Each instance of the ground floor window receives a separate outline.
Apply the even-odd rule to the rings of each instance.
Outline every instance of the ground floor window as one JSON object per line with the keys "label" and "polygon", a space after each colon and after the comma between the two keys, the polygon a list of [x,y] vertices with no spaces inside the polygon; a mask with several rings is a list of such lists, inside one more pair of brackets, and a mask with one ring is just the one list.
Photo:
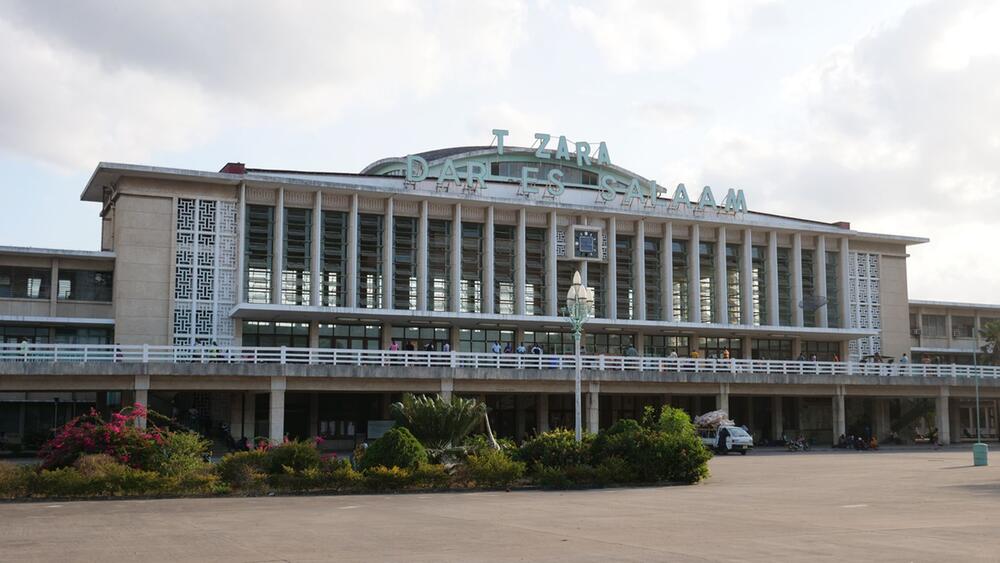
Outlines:
{"label": "ground floor window", "polygon": [[537,344],[542,350],[544,354],[574,354],[574,338],[572,333],[568,332],[541,332],[525,331],[523,341],[525,349],[530,352],[533,346]]}
{"label": "ground floor window", "polygon": [[609,333],[589,333],[584,335],[584,339],[582,343],[584,348],[583,354],[602,355],[612,355],[617,356],[624,355],[626,350],[630,345],[634,345],[636,340],[634,334]]}
{"label": "ground floor window", "polygon": [[[557,428],[571,429],[575,428],[575,397],[570,394],[548,395],[549,425],[551,429],[559,429]],[[585,403],[583,407],[585,411]]]}
{"label": "ground floor window", "polygon": [[113,332],[111,329],[99,328],[56,328],[55,343],[105,345],[113,343]]}
{"label": "ground floor window", "polygon": [[400,350],[416,350],[420,351],[425,350],[428,345],[432,346],[435,351],[443,351],[446,343],[450,345],[450,328],[424,327],[413,327],[393,326],[391,333],[392,341],[398,345]]}
{"label": "ground floor window", "polygon": [[839,360],[840,346],[840,342],[816,341],[802,341],[802,351],[806,358],[812,360],[814,355],[817,361],[835,361]]}
{"label": "ground floor window", "polygon": [[742,358],[742,339],[738,338],[716,337],[699,337],[699,347],[701,358],[718,359],[725,358],[728,351],[728,357],[733,359]]}
{"label": "ground floor window", "polygon": [[510,344],[511,349],[517,348],[514,342],[514,330],[509,330],[460,329],[459,334],[459,351],[464,352],[473,352],[482,353],[492,351],[493,342],[499,342],[502,351]]}
{"label": "ground floor window", "polygon": [[282,346],[293,347],[309,347],[309,325],[305,323],[298,323],[251,321],[244,321],[242,341],[244,346],[259,347],[278,347]]}
{"label": "ground floor window", "polygon": [[648,357],[667,357],[674,353],[680,357],[687,357],[690,353],[689,337],[685,336],[653,335],[645,335],[644,342],[643,354]]}
{"label": "ground floor window", "polygon": [[752,358],[763,360],[792,360],[792,341],[785,339],[752,339],[751,343],[752,347]]}
{"label": "ground floor window", "polygon": [[50,329],[46,327],[12,326],[6,326],[0,325],[0,343],[18,343],[22,342],[33,343],[48,343],[50,336]]}
{"label": "ground floor window", "polygon": [[336,349],[377,350],[381,348],[381,326],[377,325],[347,324],[319,324],[319,347]]}

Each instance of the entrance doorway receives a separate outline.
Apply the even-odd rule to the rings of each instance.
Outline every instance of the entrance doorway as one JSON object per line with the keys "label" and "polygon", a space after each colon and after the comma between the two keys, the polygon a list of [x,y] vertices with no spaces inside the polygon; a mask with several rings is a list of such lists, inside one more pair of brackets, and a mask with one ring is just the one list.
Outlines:
{"label": "entrance doorway", "polygon": [[[980,434],[982,440],[998,440],[997,407],[995,401],[980,401]],[[976,406],[974,401],[963,401],[960,406],[959,420],[960,424],[960,436],[962,441],[974,441],[976,437]]]}

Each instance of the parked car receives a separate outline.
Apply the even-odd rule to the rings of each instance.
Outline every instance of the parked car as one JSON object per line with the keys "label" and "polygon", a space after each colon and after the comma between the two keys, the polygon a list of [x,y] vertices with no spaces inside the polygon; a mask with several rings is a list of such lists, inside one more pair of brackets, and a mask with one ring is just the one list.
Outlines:
{"label": "parked car", "polygon": [[699,434],[704,445],[717,453],[725,455],[730,452],[738,452],[742,455],[744,455],[753,448],[753,437],[741,427],[735,426],[723,426],[719,428],[725,428],[728,434],[724,444],[719,444],[718,433],[718,429],[714,428],[703,428],[699,429]]}

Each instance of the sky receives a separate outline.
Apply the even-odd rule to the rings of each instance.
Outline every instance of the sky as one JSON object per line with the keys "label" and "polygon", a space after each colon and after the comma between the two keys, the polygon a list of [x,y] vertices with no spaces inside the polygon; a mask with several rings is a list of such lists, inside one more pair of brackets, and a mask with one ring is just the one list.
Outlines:
{"label": "sky", "polygon": [[930,238],[931,243],[910,247],[909,298],[1000,303],[1000,264],[995,255],[1000,229],[1000,3],[985,1],[728,1],[618,0],[614,2],[500,1],[262,2],[144,1],[42,2],[0,0],[0,229],[0,244],[97,250],[99,244],[98,204],[79,202],[79,195],[98,162],[123,162],[215,171],[234,160],[252,167],[354,172],[381,158],[465,144],[490,144],[492,128],[509,129],[508,145],[530,145],[536,131],[607,144],[613,162],[663,185],[712,186],[714,191],[743,188],[751,210],[825,221],[849,221],[856,230]]}

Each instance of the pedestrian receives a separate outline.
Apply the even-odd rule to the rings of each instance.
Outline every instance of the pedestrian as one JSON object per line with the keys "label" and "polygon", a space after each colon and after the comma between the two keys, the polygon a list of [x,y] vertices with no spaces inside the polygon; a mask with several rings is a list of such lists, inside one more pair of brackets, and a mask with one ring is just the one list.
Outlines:
{"label": "pedestrian", "polygon": [[909,359],[906,353],[903,353],[899,360],[900,365],[901,364],[907,364],[909,363]]}
{"label": "pedestrian", "polygon": [[389,351],[397,351],[399,350],[399,346],[397,342],[394,340],[390,343]]}
{"label": "pedestrian", "polygon": [[731,353],[727,346],[723,351],[722,354],[722,359],[727,359],[727,360],[731,358]]}
{"label": "pedestrian", "polygon": [[501,354],[502,350],[502,348],[499,342],[495,340],[491,348],[492,353],[497,354]]}
{"label": "pedestrian", "polygon": [[536,343],[534,343],[531,349],[531,353],[537,355],[541,355],[543,352],[541,346]]}
{"label": "pedestrian", "polygon": [[523,342],[518,345],[518,346],[516,350],[516,353],[521,354],[525,354],[526,352],[526,348],[524,342]]}
{"label": "pedestrian", "polygon": [[512,345],[509,341],[505,346],[503,352],[505,354],[509,354],[513,353],[513,349]]}
{"label": "pedestrian", "polygon": [[671,351],[668,356],[668,358],[673,359],[679,358],[676,350],[671,350]]}
{"label": "pedestrian", "polygon": [[445,342],[442,346],[442,351],[445,352],[449,352],[451,351],[450,344],[449,342]]}

